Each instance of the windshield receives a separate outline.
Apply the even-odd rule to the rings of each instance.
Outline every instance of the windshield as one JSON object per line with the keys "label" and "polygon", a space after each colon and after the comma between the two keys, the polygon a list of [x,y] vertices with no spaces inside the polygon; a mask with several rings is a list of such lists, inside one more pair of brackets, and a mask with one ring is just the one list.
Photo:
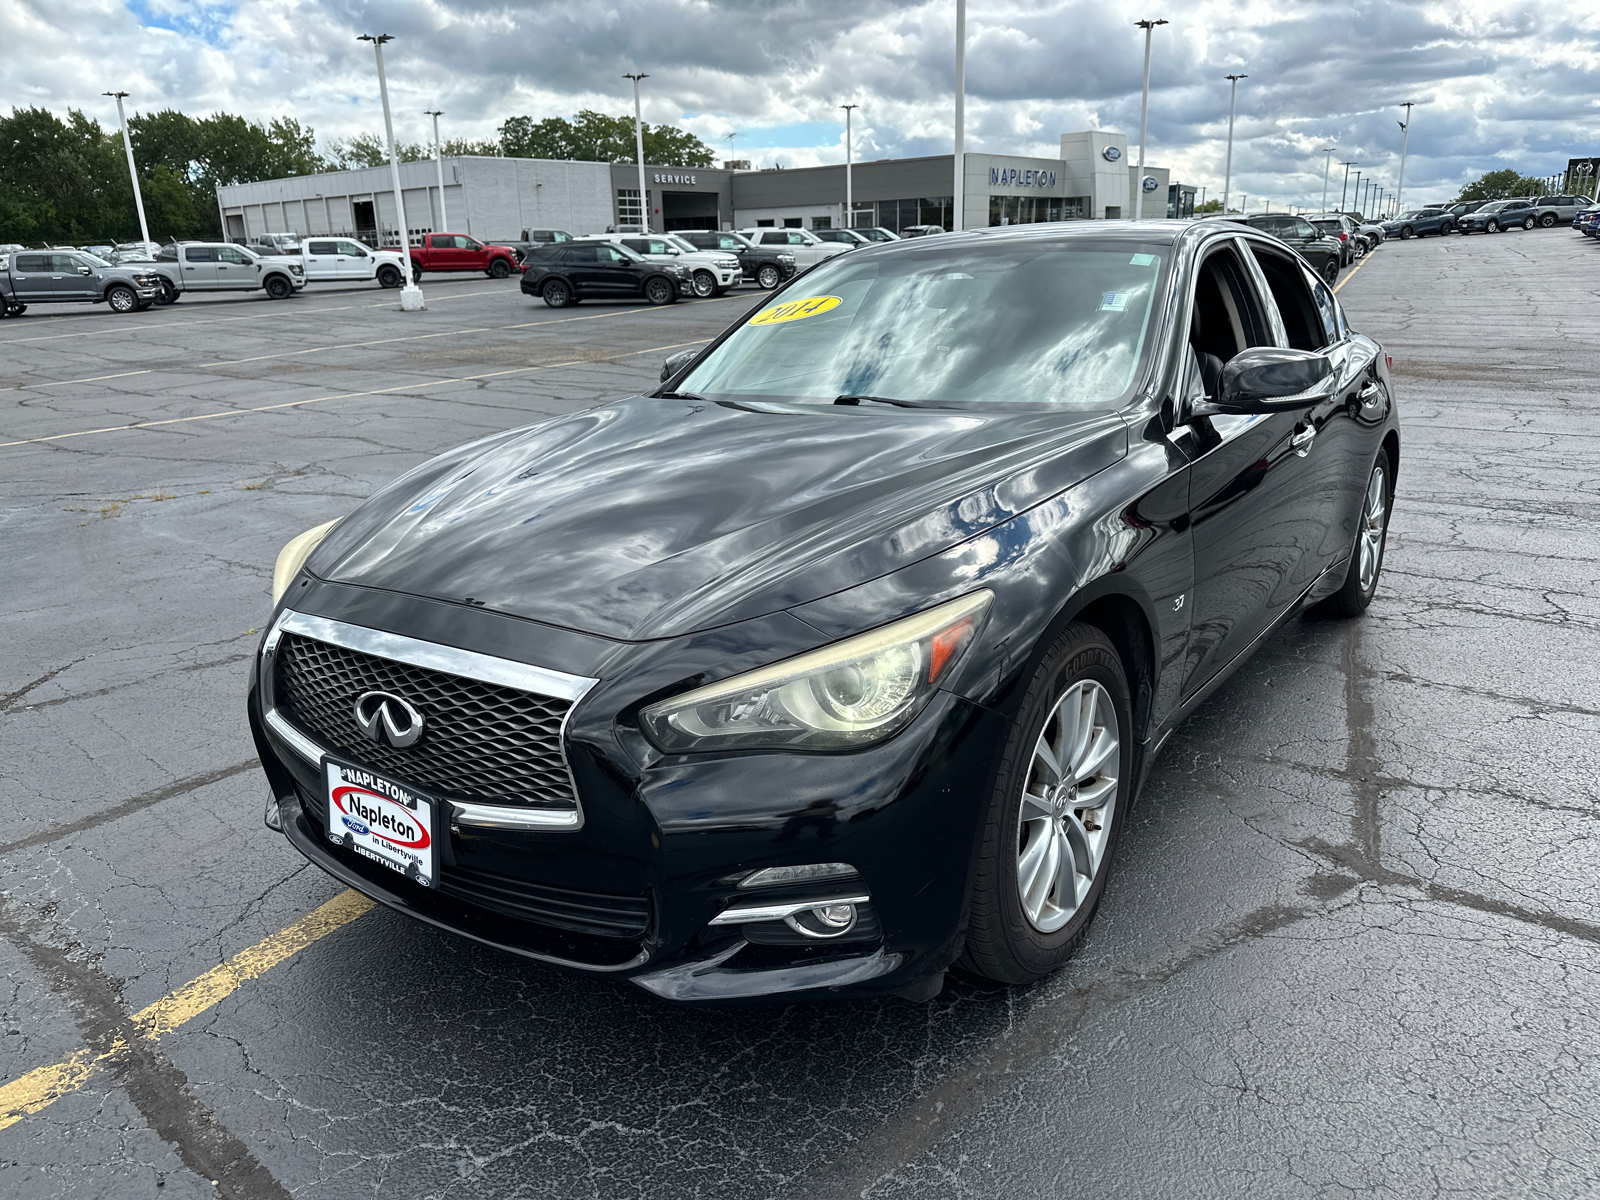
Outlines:
{"label": "windshield", "polygon": [[872,397],[928,406],[1120,406],[1148,349],[1151,314],[1168,248],[1124,243],[1030,241],[950,248],[934,243],[903,251],[832,259],[750,318],[679,383],[679,390],[716,398],[743,397],[829,403],[840,397]]}

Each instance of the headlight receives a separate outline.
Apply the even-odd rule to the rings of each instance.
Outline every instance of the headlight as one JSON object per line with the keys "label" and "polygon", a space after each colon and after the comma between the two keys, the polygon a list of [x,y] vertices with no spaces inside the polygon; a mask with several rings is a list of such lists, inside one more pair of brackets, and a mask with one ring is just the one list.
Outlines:
{"label": "headlight", "polygon": [[780,748],[838,751],[858,748],[889,737],[907,725],[926,704],[972,642],[993,593],[983,590],[917,615],[807,654],[647,706],[640,714],[644,731],[659,748],[670,753],[731,749]]}
{"label": "headlight", "polygon": [[303,274],[303,267],[297,264],[290,264],[288,269],[292,274],[299,275]]}
{"label": "headlight", "polygon": [[778,261],[791,264],[796,261],[794,255],[791,253],[785,253],[777,255]]}
{"label": "headlight", "polygon": [[307,531],[290,540],[279,552],[274,567],[272,589],[272,602],[275,607],[311,553],[338,521],[334,519]]}

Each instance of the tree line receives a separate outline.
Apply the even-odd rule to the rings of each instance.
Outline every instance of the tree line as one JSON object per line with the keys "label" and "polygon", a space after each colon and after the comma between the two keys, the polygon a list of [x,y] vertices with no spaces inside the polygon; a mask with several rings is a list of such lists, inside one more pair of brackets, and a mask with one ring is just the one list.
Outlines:
{"label": "tree line", "polygon": [[[312,128],[288,117],[263,122],[224,112],[198,118],[170,109],[129,117],[128,125],[151,237],[164,241],[173,238],[219,239],[223,236],[216,194],[219,186],[386,164],[388,158],[383,138],[368,132],[318,145]],[[84,244],[138,239],[139,227],[121,134],[73,108],[64,120],[46,108],[14,108],[0,122],[0,244]],[[610,162],[635,161],[634,118],[583,110],[573,118],[514,116],[500,125],[498,140],[444,140],[443,154],[532,157]],[[690,133],[669,125],[643,126],[647,163],[705,168],[714,162],[712,150]],[[403,162],[432,157],[432,144],[398,143],[395,151]]]}

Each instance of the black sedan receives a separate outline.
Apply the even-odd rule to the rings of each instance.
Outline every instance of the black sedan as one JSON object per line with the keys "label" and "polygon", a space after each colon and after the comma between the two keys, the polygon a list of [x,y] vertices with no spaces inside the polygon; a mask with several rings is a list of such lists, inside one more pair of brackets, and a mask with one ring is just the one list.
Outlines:
{"label": "black sedan", "polygon": [[541,297],[548,306],[559,309],[586,299],[644,300],[653,305],[673,304],[681,294],[693,294],[692,271],[684,265],[653,261],[618,243],[577,240],[537,247],[528,254],[523,266],[520,289],[526,295]]}
{"label": "black sedan", "polygon": [[252,668],[248,715],[271,789],[267,821],[328,874],[400,911],[532,960],[620,977],[671,1000],[820,999],[855,992],[931,997],[951,966],[1013,984],[1041,978],[1077,948],[1103,893],[1131,807],[1166,737],[1278,627],[1312,604],[1359,617],[1377,589],[1401,444],[1386,355],[1349,326],[1331,290],[1283,243],[1234,222],[1090,222],[965,233],[865,248],[816,267],[702,349],[670,360],[660,390],[486,438],[418,466],[342,518],[290,542],[274,570],[275,611]]}

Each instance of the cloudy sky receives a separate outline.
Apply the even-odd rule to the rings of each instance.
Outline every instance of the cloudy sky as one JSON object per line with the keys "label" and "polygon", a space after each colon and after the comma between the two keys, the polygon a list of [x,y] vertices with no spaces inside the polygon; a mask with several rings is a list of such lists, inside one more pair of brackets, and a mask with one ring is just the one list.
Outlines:
{"label": "cloudy sky", "polygon": [[[110,125],[116,112],[98,93],[121,87],[137,110],[231,111],[262,119],[286,114],[312,125],[322,139],[382,129],[371,51],[357,32],[393,33],[386,60],[399,138],[425,140],[423,109],[443,108],[446,136],[488,137],[509,114],[568,115],[585,106],[620,114],[632,106],[624,71],[646,71],[644,118],[687,126],[725,157],[789,166],[843,160],[842,103],[854,102],[857,159],[948,152],[953,128],[954,0],[900,4],[871,0],[568,0],[500,4],[479,0],[0,0],[0,104],[83,109]],[[1365,0],[1191,0],[1142,4],[969,0],[967,145],[970,150],[1055,157],[1062,131],[1109,127],[1137,139],[1143,42],[1138,17],[1167,17],[1155,37],[1148,160],[1218,195],[1222,184],[1230,71],[1250,76],[1239,85],[1233,190],[1280,204],[1318,202],[1326,145],[1392,188],[1400,156],[1399,101],[1415,100],[1406,193],[1418,201],[1448,198],[1466,179],[1503,166],[1538,176],[1560,172],[1569,156],[1600,154],[1600,0],[1484,0],[1474,4]]]}

